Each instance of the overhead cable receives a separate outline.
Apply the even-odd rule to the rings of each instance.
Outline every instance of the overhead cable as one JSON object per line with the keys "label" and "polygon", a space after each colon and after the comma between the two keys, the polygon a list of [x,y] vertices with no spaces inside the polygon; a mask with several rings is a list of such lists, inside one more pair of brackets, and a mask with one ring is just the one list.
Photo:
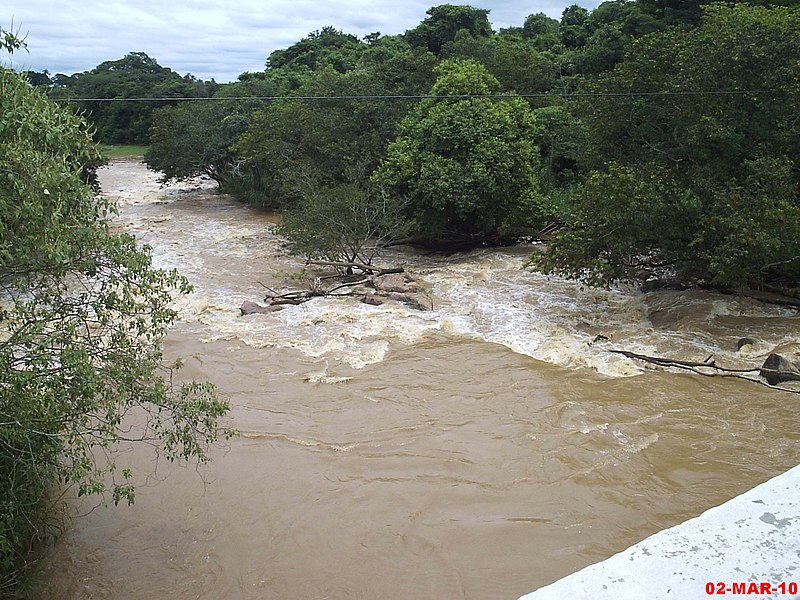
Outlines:
{"label": "overhead cable", "polygon": [[275,101],[300,100],[400,100],[445,99],[457,100],[471,99],[547,98],[596,97],[637,97],[660,96],[696,96],[719,95],[755,95],[776,93],[776,90],[693,90],[691,91],[636,91],[614,92],[588,92],[508,94],[425,95],[337,95],[315,96],[246,96],[224,97],[159,97],[127,98],[50,98],[57,102],[176,102],[199,101],[246,101],[250,100]]}

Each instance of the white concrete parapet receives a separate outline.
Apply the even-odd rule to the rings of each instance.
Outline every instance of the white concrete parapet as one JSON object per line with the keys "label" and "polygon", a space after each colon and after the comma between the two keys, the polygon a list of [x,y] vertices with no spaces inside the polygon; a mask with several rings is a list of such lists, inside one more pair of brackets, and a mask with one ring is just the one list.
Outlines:
{"label": "white concrete parapet", "polygon": [[768,598],[779,599],[800,598],[797,587],[800,583],[800,465],[735,498],[679,525],[659,532],[602,562],[595,564],[520,598],[520,600],[685,600],[729,597]]}

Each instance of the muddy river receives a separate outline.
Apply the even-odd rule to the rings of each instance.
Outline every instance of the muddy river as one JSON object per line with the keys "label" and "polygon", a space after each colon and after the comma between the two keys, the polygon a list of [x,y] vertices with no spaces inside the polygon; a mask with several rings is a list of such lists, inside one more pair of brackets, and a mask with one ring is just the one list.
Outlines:
{"label": "muddy river", "polygon": [[[149,449],[130,449],[118,462],[137,467],[140,485],[134,507],[98,507],[75,521],[47,553],[42,569],[43,599],[512,599],[619,551],[653,533],[717,505],[800,462],[799,397],[742,381],[661,372],[608,352],[609,347],[698,361],[712,355],[727,366],[758,366],[773,349],[794,356],[800,348],[800,321],[795,310],[703,292],[642,293],[633,289],[597,290],[524,270],[531,247],[447,255],[393,249],[381,262],[404,267],[424,285],[432,310],[421,312],[396,303],[370,307],[354,298],[318,299],[274,314],[239,316],[243,300],[262,301],[265,285],[282,289],[303,284],[286,278],[303,267],[301,260],[286,255],[273,229],[274,216],[248,208],[202,181],[162,188],[140,162],[117,162],[101,171],[103,189],[121,204],[116,222],[152,247],[156,265],[179,268],[196,287],[191,295],[176,302],[181,318],[164,342],[168,356],[185,358],[184,378],[209,378],[232,404],[231,423],[242,435],[213,452],[213,463],[199,468],[156,461]],[[757,342],[737,351],[738,338],[753,337]],[[77,503],[74,510],[88,512],[92,505]]]}

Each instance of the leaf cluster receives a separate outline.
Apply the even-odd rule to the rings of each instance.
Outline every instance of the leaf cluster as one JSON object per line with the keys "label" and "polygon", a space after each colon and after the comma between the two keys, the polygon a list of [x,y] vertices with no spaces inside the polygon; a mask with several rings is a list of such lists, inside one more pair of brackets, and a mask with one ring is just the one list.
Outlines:
{"label": "leaf cluster", "polygon": [[386,244],[407,234],[410,228],[410,224],[404,213],[404,203],[395,196],[389,195],[381,186],[353,177],[349,183],[326,185],[309,189],[294,206],[285,211],[279,230],[289,241],[290,251],[308,258],[340,263],[356,263],[370,265]]}

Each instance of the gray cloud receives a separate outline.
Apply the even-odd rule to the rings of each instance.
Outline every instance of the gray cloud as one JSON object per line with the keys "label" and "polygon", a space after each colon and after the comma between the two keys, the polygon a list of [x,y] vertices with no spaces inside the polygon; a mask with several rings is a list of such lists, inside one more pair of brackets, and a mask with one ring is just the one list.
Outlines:
{"label": "gray cloud", "polygon": [[[13,23],[27,36],[29,53],[21,52],[3,61],[16,68],[69,74],[90,70],[102,62],[121,58],[129,52],[142,51],[181,74],[191,73],[200,78],[225,82],[235,80],[241,72],[262,70],[268,55],[274,50],[287,47],[313,31],[328,25],[360,37],[376,31],[386,34],[397,34],[415,26],[425,18],[425,11],[438,2],[371,0],[242,0],[234,3],[222,0],[191,0],[175,1],[153,0],[84,0],[79,3],[56,0],[12,0],[4,11],[7,21],[0,23],[6,29]],[[487,0],[472,4],[489,10],[494,29],[522,24],[528,14],[541,12],[558,18],[569,0],[541,0],[533,6],[513,0]],[[597,4],[596,0],[578,2],[589,9]]]}

